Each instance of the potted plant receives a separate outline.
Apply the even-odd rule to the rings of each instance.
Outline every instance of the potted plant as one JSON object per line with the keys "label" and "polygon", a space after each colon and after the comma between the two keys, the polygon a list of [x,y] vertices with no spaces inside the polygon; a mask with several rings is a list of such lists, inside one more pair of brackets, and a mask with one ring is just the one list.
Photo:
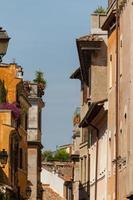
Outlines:
{"label": "potted plant", "polygon": [[38,96],[41,97],[44,95],[44,91],[46,87],[46,79],[45,81],[43,72],[39,71],[36,71],[35,78],[33,81],[38,84]]}

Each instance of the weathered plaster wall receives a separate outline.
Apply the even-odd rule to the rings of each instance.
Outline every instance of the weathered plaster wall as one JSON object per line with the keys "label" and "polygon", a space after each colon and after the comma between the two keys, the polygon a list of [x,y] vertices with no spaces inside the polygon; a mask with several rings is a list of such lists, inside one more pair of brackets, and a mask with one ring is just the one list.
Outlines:
{"label": "weathered plaster wall", "polygon": [[[96,126],[97,127],[99,131],[98,148],[98,156],[97,173],[97,199],[100,200],[101,198],[103,199],[107,199],[107,115],[103,113],[104,111],[102,110],[96,117],[93,121],[92,124]],[[96,134],[97,134],[96,130],[93,129],[92,135],[93,139],[94,142],[91,145],[89,149],[90,159],[90,199],[93,200],[95,199],[95,195],[96,179],[96,151],[97,147],[96,140]]]}
{"label": "weathered plaster wall", "polygon": [[133,67],[133,46],[132,42],[133,38],[133,15],[132,8],[133,10],[132,1],[128,0],[120,14],[120,34],[119,43],[120,43],[119,47],[120,55],[119,53],[120,75],[120,105],[119,107],[120,111],[119,116],[120,120],[119,129],[119,156],[121,157],[120,161],[119,172],[119,186],[118,184],[119,190],[119,200],[123,199],[125,200],[127,196],[133,194],[133,125],[132,121],[133,117]]}
{"label": "weathered plaster wall", "polygon": [[35,148],[28,148],[28,179],[31,183],[31,187],[32,191],[31,195],[30,200],[36,200],[37,198],[37,149]]}
{"label": "weathered plaster wall", "polygon": [[7,110],[0,110],[0,150],[5,149],[7,152],[9,157],[8,158],[7,164],[6,164],[5,168],[3,168],[4,171],[9,181],[10,181],[10,136],[12,132],[14,129],[11,125],[11,115],[12,117],[11,111]]}
{"label": "weathered plaster wall", "polygon": [[52,189],[56,192],[62,197],[64,196],[64,180],[57,176],[59,175],[53,172],[51,172],[43,168],[42,169],[41,176],[41,180],[42,184],[49,184]]}
{"label": "weathered plaster wall", "polygon": [[108,198],[109,200],[111,199],[113,200],[115,196],[115,162],[113,162],[115,159],[115,133],[116,129],[115,124],[115,86],[116,66],[116,32],[115,29],[109,37],[108,42]]}
{"label": "weathered plaster wall", "polygon": [[91,69],[91,74],[92,78],[91,87],[92,88],[91,91],[91,100],[94,102],[103,100],[107,98],[107,67],[97,66],[92,66]]}

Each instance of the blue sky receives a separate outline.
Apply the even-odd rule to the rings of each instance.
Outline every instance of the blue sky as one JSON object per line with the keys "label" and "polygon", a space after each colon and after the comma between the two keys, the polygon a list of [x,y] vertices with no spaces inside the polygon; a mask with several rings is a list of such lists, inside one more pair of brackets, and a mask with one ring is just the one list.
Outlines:
{"label": "blue sky", "polygon": [[7,30],[8,33],[11,38],[7,54],[3,60],[5,62],[10,63],[15,59],[17,63],[24,68],[24,76],[25,80],[32,80],[34,77],[35,71],[39,69],[44,72],[47,82],[47,87],[44,99],[46,105],[43,111],[43,117],[42,122],[43,126],[42,135],[42,142],[46,150],[47,149],[55,149],[56,145],[66,144],[71,142],[72,132],[72,117],[76,107],[80,105],[79,80],[70,80],[69,78],[72,72],[79,66],[79,62],[76,48],[75,39],[89,33],[90,22],[90,14],[100,5],[106,6],[106,0],[97,0],[93,1],[89,0],[24,0],[20,1],[16,0],[5,0],[1,2],[0,22],[0,26]]}

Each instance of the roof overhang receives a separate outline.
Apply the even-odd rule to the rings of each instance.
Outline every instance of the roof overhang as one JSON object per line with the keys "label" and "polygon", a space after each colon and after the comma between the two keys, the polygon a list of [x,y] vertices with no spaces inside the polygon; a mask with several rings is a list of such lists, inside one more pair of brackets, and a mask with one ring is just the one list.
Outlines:
{"label": "roof overhang", "polygon": [[101,30],[108,30],[109,32],[109,28],[112,21],[116,16],[116,1],[114,1],[109,8],[107,12],[107,17],[101,28],[103,29]]}
{"label": "roof overhang", "polygon": [[106,100],[102,100],[104,101],[95,102],[91,104],[88,111],[82,121],[80,122],[79,127],[81,128],[82,127],[83,128],[88,126],[97,115],[103,107],[105,101],[108,101]]}
{"label": "roof overhang", "polygon": [[78,68],[74,71],[70,77],[70,79],[77,79],[81,80],[81,72],[80,67]]}
{"label": "roof overhang", "polygon": [[88,67],[92,66],[91,65],[91,55],[92,53],[101,49],[101,42],[103,42],[103,38],[102,38],[97,35],[96,35],[91,34],[86,36],[81,37],[78,39],[76,39],[77,48],[79,57],[80,64],[80,68],[81,78],[84,82],[88,84]]}

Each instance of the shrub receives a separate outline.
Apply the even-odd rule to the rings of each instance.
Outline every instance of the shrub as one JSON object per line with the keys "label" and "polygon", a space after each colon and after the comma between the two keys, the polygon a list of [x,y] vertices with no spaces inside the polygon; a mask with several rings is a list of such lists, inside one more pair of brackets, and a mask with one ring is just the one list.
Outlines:
{"label": "shrub", "polygon": [[101,6],[97,6],[99,7],[93,12],[96,14],[106,14],[106,9]]}

